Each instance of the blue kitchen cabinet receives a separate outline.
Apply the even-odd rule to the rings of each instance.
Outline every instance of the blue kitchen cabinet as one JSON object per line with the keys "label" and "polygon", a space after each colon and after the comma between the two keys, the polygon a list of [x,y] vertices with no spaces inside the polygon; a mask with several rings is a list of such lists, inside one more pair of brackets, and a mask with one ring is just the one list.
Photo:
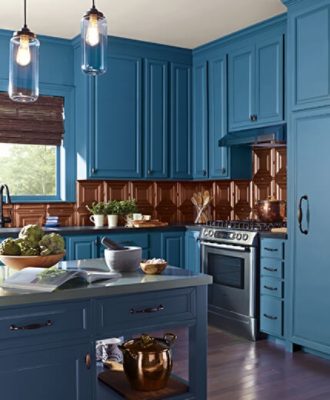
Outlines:
{"label": "blue kitchen cabinet", "polygon": [[201,272],[201,253],[199,237],[200,237],[200,231],[193,231],[187,230],[185,237],[185,268],[193,272]]}
{"label": "blue kitchen cabinet", "polygon": [[109,72],[96,78],[95,82],[91,81],[91,137],[89,142],[90,160],[91,166],[90,173],[93,178],[138,178],[142,177],[142,109],[141,105],[142,93],[142,60],[138,57],[110,55],[108,59]]}
{"label": "blue kitchen cabinet", "polygon": [[98,240],[97,235],[76,235],[74,236],[68,236],[66,240],[66,260],[70,260],[89,259],[98,257]]}
{"label": "blue kitchen cabinet", "polygon": [[283,32],[277,32],[273,33],[261,34],[244,46],[229,51],[228,62],[228,99],[229,131],[234,131],[284,123],[283,98],[284,100],[283,84],[284,80],[283,76],[284,72],[283,43]]}
{"label": "blue kitchen cabinet", "polygon": [[[290,90],[288,91],[291,109],[296,110],[315,107],[330,104],[330,39],[329,35],[330,23],[330,2],[327,0],[321,0],[317,1],[306,1],[297,6],[289,8],[288,17],[288,56],[290,60],[288,71],[290,75]],[[291,2],[293,6],[295,2]]]}
{"label": "blue kitchen cabinet", "polygon": [[191,152],[192,136],[192,71],[191,65],[172,63],[171,68],[171,133],[170,137],[171,141],[171,178],[178,179],[184,179],[191,178],[192,174],[192,156]]}
{"label": "blue kitchen cabinet", "polygon": [[185,232],[162,232],[160,235],[161,242],[160,257],[166,260],[168,264],[174,266],[184,268],[184,256]]}
{"label": "blue kitchen cabinet", "polygon": [[11,340],[8,344],[7,349],[1,352],[0,378],[1,398],[6,399],[18,399],[35,400],[39,399],[56,400],[60,399],[67,400],[89,400],[93,397],[92,393],[93,369],[85,364],[92,347],[88,342],[81,344],[66,344],[62,343],[55,345],[27,345],[19,340]]}
{"label": "blue kitchen cabinet", "polygon": [[202,62],[195,64],[193,68],[193,177],[199,179],[204,179],[208,178],[208,147],[209,143],[208,134],[208,65],[207,61],[202,61]]}
{"label": "blue kitchen cabinet", "polygon": [[167,178],[169,166],[168,159],[169,132],[168,115],[168,61],[149,59],[145,59],[145,89],[144,93],[145,115],[144,121],[145,145],[145,176],[152,179],[159,178]]}

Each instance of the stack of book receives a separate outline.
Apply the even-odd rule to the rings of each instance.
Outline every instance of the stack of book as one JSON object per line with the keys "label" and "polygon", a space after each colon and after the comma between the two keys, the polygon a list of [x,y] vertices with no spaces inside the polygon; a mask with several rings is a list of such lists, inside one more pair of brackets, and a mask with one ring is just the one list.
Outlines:
{"label": "stack of book", "polygon": [[55,227],[59,226],[59,217],[57,216],[48,216],[46,219],[44,226],[47,227]]}

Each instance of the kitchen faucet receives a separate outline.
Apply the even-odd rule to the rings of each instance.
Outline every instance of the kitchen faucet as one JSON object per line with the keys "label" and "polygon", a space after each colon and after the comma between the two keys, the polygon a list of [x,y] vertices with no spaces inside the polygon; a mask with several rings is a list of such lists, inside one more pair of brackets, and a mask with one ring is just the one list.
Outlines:
{"label": "kitchen faucet", "polygon": [[6,193],[7,204],[11,204],[11,199],[8,186],[6,184],[2,184],[0,187],[0,228],[6,227],[5,226],[5,224],[11,222],[11,217],[4,217],[3,213],[4,195],[4,191],[5,189]]}

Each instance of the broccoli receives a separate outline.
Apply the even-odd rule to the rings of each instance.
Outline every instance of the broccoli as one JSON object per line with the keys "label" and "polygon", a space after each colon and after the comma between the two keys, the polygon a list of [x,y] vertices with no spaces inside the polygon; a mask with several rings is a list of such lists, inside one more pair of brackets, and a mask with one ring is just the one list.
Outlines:
{"label": "broccoli", "polygon": [[20,249],[20,255],[23,256],[36,256],[40,254],[40,250],[39,246],[32,247],[30,241],[29,241],[25,239],[16,239],[16,242]]}
{"label": "broccoli", "polygon": [[63,237],[60,235],[55,233],[51,233],[51,234],[44,235],[40,241],[39,244],[41,251],[40,255],[44,255],[57,254],[64,253],[65,249],[65,243]]}
{"label": "broccoli", "polygon": [[23,227],[19,234],[19,238],[24,240],[25,241],[29,242],[31,248],[37,248],[40,241],[44,235],[44,231],[37,225],[25,225],[27,226]]}
{"label": "broccoli", "polygon": [[15,239],[11,238],[6,238],[0,245],[0,255],[6,255],[17,256],[21,255],[21,251],[20,247]]}

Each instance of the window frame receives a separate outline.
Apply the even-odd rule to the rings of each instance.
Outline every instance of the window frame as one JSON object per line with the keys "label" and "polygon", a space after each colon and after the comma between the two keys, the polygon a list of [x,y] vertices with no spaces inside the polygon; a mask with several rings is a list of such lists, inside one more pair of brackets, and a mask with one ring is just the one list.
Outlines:
{"label": "window frame", "polygon": [[[57,146],[56,157],[56,194],[53,196],[35,196],[31,195],[25,196],[11,196],[12,203],[30,203],[75,202],[76,188],[75,182],[76,182],[75,144],[75,124],[74,87],[68,85],[46,84],[40,83],[40,95],[64,97],[64,103],[65,118],[64,123],[64,137],[61,146]],[[0,79],[0,91],[7,91],[8,87],[8,80]]]}

